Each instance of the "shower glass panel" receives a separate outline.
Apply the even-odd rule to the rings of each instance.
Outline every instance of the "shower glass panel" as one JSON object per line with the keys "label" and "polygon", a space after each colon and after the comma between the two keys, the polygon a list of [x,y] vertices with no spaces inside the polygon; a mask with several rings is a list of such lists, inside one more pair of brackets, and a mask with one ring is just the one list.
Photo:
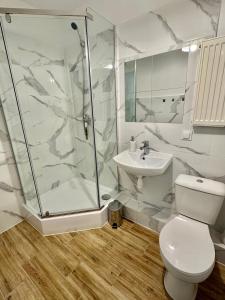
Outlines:
{"label": "shower glass panel", "polygon": [[88,8],[88,12],[93,16],[93,20],[87,18],[87,27],[89,46],[92,94],[93,100],[93,107],[95,122],[95,132],[96,150],[98,169],[98,174],[100,197],[101,204],[104,205],[104,199],[114,196],[118,189],[117,168],[113,158],[117,152],[116,105],[115,82],[115,68],[114,64],[115,60],[115,46],[114,48],[115,35],[114,26],[109,22],[92,10]]}
{"label": "shower glass panel", "polygon": [[[7,128],[11,137],[11,144],[13,148],[14,155],[16,159],[21,182],[23,189],[24,197],[26,200],[26,202],[33,206],[32,208],[39,214],[41,214],[34,183],[26,145],[20,118],[18,108],[16,104],[16,99],[13,86],[8,62],[3,40],[1,33],[0,35],[0,74],[1,82],[0,86],[1,110],[1,118],[3,122],[6,121]],[[13,158],[9,158],[12,160],[12,164],[14,162]],[[28,201],[32,200],[32,202]]]}
{"label": "shower glass panel", "polygon": [[[10,63],[16,94],[12,88],[12,83],[9,83],[8,93],[4,92],[5,99],[4,110],[14,152],[26,200],[26,204],[44,216],[61,214],[91,210],[99,208],[98,186],[96,182],[96,169],[95,150],[93,130],[92,109],[89,85],[89,66],[87,62],[87,46],[85,18],[77,17],[21,15],[12,14],[10,24],[2,16],[2,23],[7,52]],[[111,131],[112,123],[110,115],[104,122],[110,123],[103,133],[102,138],[109,137],[114,141]],[[114,151],[114,146],[109,146],[108,150],[98,150],[107,162]],[[102,84],[102,89],[109,91],[110,86],[109,80]],[[108,92],[105,99],[101,97],[100,101],[106,101],[112,95]],[[9,78],[9,68],[6,74]],[[108,181],[103,183],[108,186]]]}

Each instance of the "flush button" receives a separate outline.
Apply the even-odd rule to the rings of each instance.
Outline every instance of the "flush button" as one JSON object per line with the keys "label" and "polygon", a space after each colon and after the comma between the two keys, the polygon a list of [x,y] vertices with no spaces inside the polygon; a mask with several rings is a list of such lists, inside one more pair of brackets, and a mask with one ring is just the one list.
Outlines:
{"label": "flush button", "polygon": [[203,181],[204,180],[200,179],[195,180],[200,183],[203,183]]}

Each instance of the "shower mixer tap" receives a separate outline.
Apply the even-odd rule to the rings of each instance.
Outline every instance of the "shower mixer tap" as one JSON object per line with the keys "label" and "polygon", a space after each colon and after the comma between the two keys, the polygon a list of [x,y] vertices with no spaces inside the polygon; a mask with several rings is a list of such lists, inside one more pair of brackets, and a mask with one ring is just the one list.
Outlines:
{"label": "shower mixer tap", "polygon": [[83,120],[84,132],[86,140],[88,140],[88,128],[90,121],[90,117],[86,114],[83,115]]}

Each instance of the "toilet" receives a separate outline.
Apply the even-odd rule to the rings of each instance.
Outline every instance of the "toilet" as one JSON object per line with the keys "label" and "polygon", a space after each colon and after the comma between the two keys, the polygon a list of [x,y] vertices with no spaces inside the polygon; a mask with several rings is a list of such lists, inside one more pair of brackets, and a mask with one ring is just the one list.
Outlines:
{"label": "toilet", "polygon": [[214,268],[215,260],[215,249],[209,231],[208,225],[214,225],[224,200],[225,192],[225,185],[222,183],[203,178],[183,174],[178,176],[175,182],[175,194],[176,208],[178,215],[171,219],[161,230],[159,239],[161,256],[166,268],[166,272],[164,278],[164,285],[167,292],[172,299],[177,300],[191,300],[195,299],[197,292],[198,284],[208,278]]}

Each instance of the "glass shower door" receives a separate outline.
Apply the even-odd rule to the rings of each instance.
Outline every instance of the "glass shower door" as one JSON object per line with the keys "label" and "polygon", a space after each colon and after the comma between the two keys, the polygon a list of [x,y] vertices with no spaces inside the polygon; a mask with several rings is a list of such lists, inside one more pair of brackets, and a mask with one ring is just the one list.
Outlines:
{"label": "glass shower door", "polygon": [[[96,172],[97,165],[95,160],[92,109],[90,94],[87,59],[87,51],[85,19],[80,17],[11,15],[11,23],[2,16],[2,22],[4,33],[4,39],[9,60],[15,89],[14,97],[9,98],[8,90],[3,91],[6,99],[4,106],[5,115],[23,188],[25,192],[26,204],[33,209],[37,208],[37,195],[42,216],[54,215],[99,209],[99,202]],[[30,178],[36,188],[36,196],[31,193],[26,193],[25,178]],[[21,161],[22,155],[29,156],[33,177],[30,176],[30,172]],[[23,133],[18,141],[18,128],[15,124],[14,119],[20,120],[20,126]],[[27,149],[18,147],[19,143],[27,145]],[[12,87],[8,87],[9,92],[12,93]]]}
{"label": "glass shower door", "polygon": [[93,103],[93,107],[95,122],[95,136],[98,171],[98,176],[100,197],[101,205],[104,205],[105,201],[106,200],[115,196],[118,191],[118,181],[117,166],[113,159],[113,158],[117,153],[117,136],[116,99],[115,76],[115,33],[114,26],[107,20],[89,8],[88,12],[92,15],[93,19],[87,19],[87,27],[89,46],[92,93]]}

